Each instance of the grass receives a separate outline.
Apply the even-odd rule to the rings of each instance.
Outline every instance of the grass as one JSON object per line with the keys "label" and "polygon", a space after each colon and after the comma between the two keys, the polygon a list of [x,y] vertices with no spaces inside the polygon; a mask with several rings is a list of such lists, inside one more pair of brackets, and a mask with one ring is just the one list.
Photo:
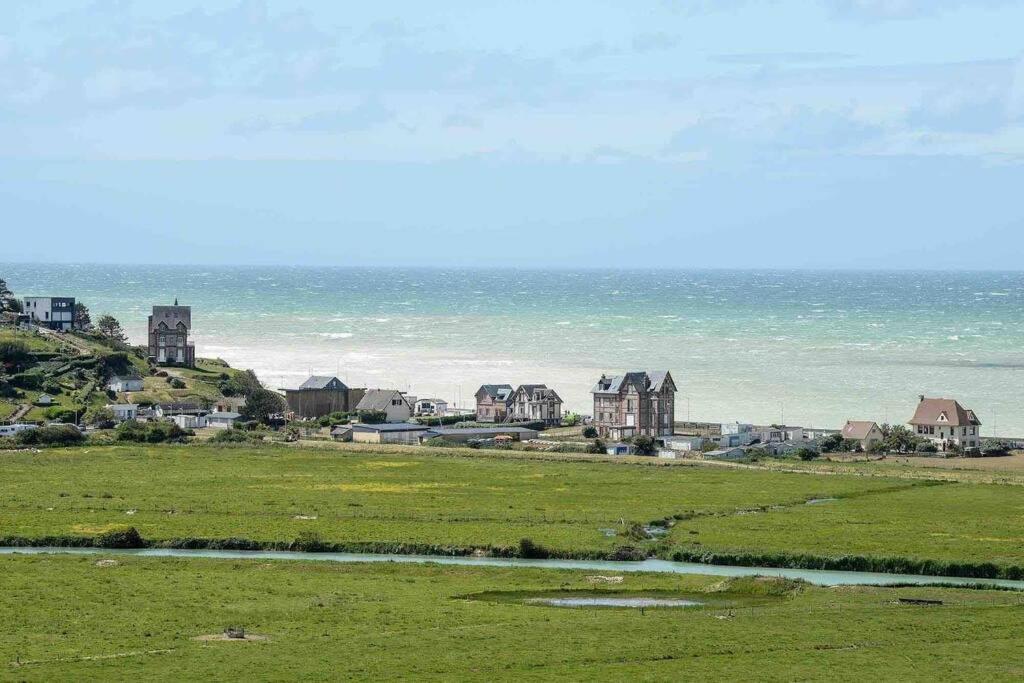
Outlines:
{"label": "grass", "polygon": [[257,541],[290,541],[307,532],[330,542],[412,543],[466,547],[511,547],[526,537],[547,548],[564,553],[598,553],[637,543],[626,536],[631,525],[675,515],[730,514],[737,510],[775,505],[800,505],[809,498],[860,494],[890,488],[894,482],[876,478],[821,477],[780,473],[744,473],[706,468],[630,466],[597,462],[537,461],[524,458],[491,457],[484,451],[465,458],[446,449],[408,449],[400,455],[279,446],[227,448],[200,445],[169,447],[132,445],[0,455],[0,536],[94,535],[117,525],[132,524],[151,542],[183,537],[217,539],[239,537]]}
{"label": "grass", "polygon": [[[1019,634],[1024,628],[1024,596],[1018,593],[938,588],[804,588],[767,599],[747,581],[730,588],[760,597],[753,605],[688,609],[564,609],[472,598],[481,594],[595,590],[585,572],[428,566],[163,559],[116,557],[113,565],[96,557],[0,557],[0,614],[0,678],[15,680],[225,680],[258,679],[407,680],[778,680],[1018,680],[1024,671],[1019,655]],[[720,578],[629,574],[613,591],[704,592],[719,596]],[[196,636],[219,633],[231,625],[268,638],[257,642],[200,642]],[[899,605],[900,597],[943,600],[937,607]]]}

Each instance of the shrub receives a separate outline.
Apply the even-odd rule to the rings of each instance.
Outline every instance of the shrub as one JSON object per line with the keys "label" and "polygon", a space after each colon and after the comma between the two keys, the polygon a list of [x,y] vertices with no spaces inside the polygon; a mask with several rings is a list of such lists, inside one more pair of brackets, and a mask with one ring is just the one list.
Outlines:
{"label": "shrub", "polygon": [[18,367],[27,362],[30,356],[28,347],[22,340],[5,340],[0,342],[0,363],[9,365],[13,367]]}
{"label": "shrub", "polygon": [[19,432],[15,437],[15,441],[21,445],[68,446],[81,444],[85,437],[78,428],[70,425],[52,425]]}
{"label": "shrub", "polygon": [[183,380],[177,377],[169,377],[168,382],[173,389],[185,389],[187,385]]}
{"label": "shrub", "polygon": [[77,412],[73,409],[58,406],[54,406],[43,411],[46,419],[67,424],[73,424],[77,422]]}
{"label": "shrub", "polygon": [[147,544],[135,527],[127,527],[104,532],[95,537],[93,544],[95,547],[125,549],[134,548],[144,548]]}
{"label": "shrub", "polygon": [[589,439],[593,439],[598,437],[599,433],[596,427],[592,426],[585,426],[582,432],[582,437]]}
{"label": "shrub", "polygon": [[518,557],[532,559],[544,559],[550,557],[550,551],[528,538],[523,538],[519,541],[518,548]]}
{"label": "shrub", "polygon": [[813,449],[807,448],[800,448],[794,453],[800,460],[807,461],[813,460],[819,457],[819,453]]}
{"label": "shrub", "polygon": [[264,438],[262,434],[255,432],[250,432],[234,429],[224,429],[218,431],[216,435],[209,439],[209,443],[249,443],[260,442]]}
{"label": "shrub", "polygon": [[460,423],[471,422],[475,422],[476,416],[472,414],[467,415],[447,415],[438,417],[426,416],[415,418],[415,422],[422,425],[431,426],[456,425]]}
{"label": "shrub", "polygon": [[587,446],[586,452],[592,454],[606,454],[606,445],[603,440],[599,439],[595,439],[595,441]]}
{"label": "shrub", "polygon": [[10,376],[10,384],[23,389],[34,390],[39,390],[42,386],[44,381],[44,377],[42,373],[37,371],[18,373]]}
{"label": "shrub", "polygon": [[123,442],[146,443],[154,443],[185,442],[190,433],[180,428],[176,423],[168,421],[145,423],[129,420],[118,426],[116,440]]}
{"label": "shrub", "polygon": [[570,427],[579,425],[581,421],[581,417],[575,413],[568,413],[563,417],[562,424],[563,426]]}
{"label": "shrub", "polygon": [[927,443],[919,447],[920,452],[925,453],[938,453],[938,448],[935,444],[931,443]]}
{"label": "shrub", "polygon": [[635,436],[632,442],[637,455],[642,455],[646,456],[655,455],[657,451],[656,443],[651,436]]}
{"label": "shrub", "polygon": [[363,410],[358,413],[359,421],[365,424],[380,424],[385,422],[387,418],[386,412],[375,410]]}

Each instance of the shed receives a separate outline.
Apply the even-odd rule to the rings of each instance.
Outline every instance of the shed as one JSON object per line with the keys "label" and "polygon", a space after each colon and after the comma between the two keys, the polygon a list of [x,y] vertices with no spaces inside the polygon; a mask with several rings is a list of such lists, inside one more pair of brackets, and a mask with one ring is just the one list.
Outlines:
{"label": "shed", "polygon": [[359,423],[351,426],[351,440],[360,443],[380,443],[418,444],[421,436],[428,432],[429,428],[423,425],[408,423],[397,423],[365,424]]}

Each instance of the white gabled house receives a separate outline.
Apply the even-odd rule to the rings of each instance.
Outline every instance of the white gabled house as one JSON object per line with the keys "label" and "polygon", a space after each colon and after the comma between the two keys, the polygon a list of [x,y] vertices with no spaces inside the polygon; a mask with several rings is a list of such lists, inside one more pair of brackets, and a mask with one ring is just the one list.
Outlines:
{"label": "white gabled house", "polygon": [[909,427],[916,435],[929,441],[943,451],[949,450],[953,448],[970,449],[980,448],[981,444],[980,428],[982,423],[973,410],[966,409],[957,400],[941,398],[927,398],[921,395],[914,417],[909,421]]}

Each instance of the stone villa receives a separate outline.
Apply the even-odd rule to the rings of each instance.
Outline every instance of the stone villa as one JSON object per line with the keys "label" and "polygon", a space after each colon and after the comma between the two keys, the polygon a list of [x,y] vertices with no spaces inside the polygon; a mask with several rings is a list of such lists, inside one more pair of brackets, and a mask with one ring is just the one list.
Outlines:
{"label": "stone villa", "polygon": [[508,384],[485,384],[480,387],[475,395],[477,407],[476,412],[476,422],[493,422],[500,423],[506,421],[509,408],[509,401],[514,391],[513,387]]}
{"label": "stone villa", "polygon": [[529,385],[520,385],[513,393],[508,401],[508,421],[542,421],[548,426],[560,426],[562,419],[562,400],[554,390],[548,388],[543,384],[533,384]]}
{"label": "stone villa", "polygon": [[591,391],[594,398],[594,424],[602,438],[609,438],[617,441],[635,436],[658,437],[672,435],[674,430],[674,398],[677,388],[670,373],[666,371],[653,372],[629,372],[623,375],[611,377],[603,375]]}
{"label": "stone villa", "polygon": [[177,365],[189,367],[195,367],[195,352],[194,345],[189,339],[191,332],[191,306],[179,306],[176,299],[173,306],[153,306],[152,313],[148,319],[148,355],[153,362],[163,365]]}
{"label": "stone villa", "polygon": [[909,422],[909,427],[916,435],[929,441],[943,451],[953,448],[968,449],[980,448],[981,444],[980,428],[982,423],[973,411],[965,408],[956,400],[941,398],[927,398],[921,395],[915,414]]}

